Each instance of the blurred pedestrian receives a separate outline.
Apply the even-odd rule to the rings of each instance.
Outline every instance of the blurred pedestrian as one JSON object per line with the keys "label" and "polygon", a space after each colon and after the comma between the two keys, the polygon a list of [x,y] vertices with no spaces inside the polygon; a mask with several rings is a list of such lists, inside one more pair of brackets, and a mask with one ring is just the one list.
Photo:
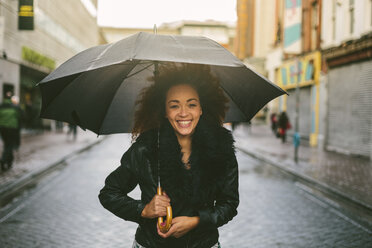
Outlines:
{"label": "blurred pedestrian", "polygon": [[14,148],[17,152],[18,151],[21,144],[21,130],[23,119],[23,112],[19,105],[19,97],[14,95],[14,96],[11,97],[11,101],[14,106],[16,107],[19,113],[18,124],[15,140]]}
{"label": "blurred pedestrian", "polygon": [[0,131],[1,137],[3,141],[4,146],[1,159],[0,161],[2,170],[5,171],[12,167],[14,157],[13,155],[13,151],[16,145],[17,141],[16,142],[17,136],[17,129],[19,128],[20,114],[19,109],[11,102],[12,92],[7,92],[4,98],[3,102],[0,106]]}
{"label": "blurred pedestrian", "polygon": [[270,117],[271,124],[271,128],[275,136],[277,136],[277,132],[278,124],[277,114],[276,113],[272,113]]}
{"label": "blurred pedestrian", "polygon": [[68,126],[68,130],[67,135],[69,136],[71,133],[74,141],[75,141],[77,137],[77,126],[73,124],[69,123]]}
{"label": "blurred pedestrian", "polygon": [[[227,100],[218,82],[210,72],[209,67],[192,65],[188,66],[173,66],[159,66],[159,74],[152,79],[156,82],[143,92],[138,102],[132,134],[137,139],[122,157],[120,166],[107,177],[104,188],[100,192],[99,199],[103,206],[119,217],[139,224],[132,247],[220,247],[218,240],[218,228],[229,221],[236,215],[239,202],[238,185],[238,170],[231,132],[222,127]],[[163,230],[164,225],[158,224],[157,219],[166,215],[171,203],[174,217],[169,230]],[[128,195],[138,183],[142,192],[140,200],[135,200]],[[156,194],[156,188],[160,183],[166,194]]]}
{"label": "blurred pedestrian", "polygon": [[280,114],[278,122],[278,130],[281,140],[282,138],[282,143],[285,143],[286,141],[286,135],[287,129],[290,129],[291,127],[291,125],[288,117],[285,111],[284,111]]}

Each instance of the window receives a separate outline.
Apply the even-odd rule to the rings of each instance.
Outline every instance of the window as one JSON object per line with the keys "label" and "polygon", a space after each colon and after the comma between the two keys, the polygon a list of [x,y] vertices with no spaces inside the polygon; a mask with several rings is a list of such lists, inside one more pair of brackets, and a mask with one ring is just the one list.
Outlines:
{"label": "window", "polygon": [[318,34],[319,22],[318,24],[319,12],[317,0],[312,3],[311,10],[311,50],[313,50],[317,49],[318,43]]}
{"label": "window", "polygon": [[353,34],[354,32],[354,25],[355,19],[354,21],[355,16],[354,18],[355,13],[354,6],[354,0],[349,0],[349,9],[350,25],[350,34]]}
{"label": "window", "polygon": [[335,40],[336,38],[336,12],[337,4],[337,0],[333,0],[332,3],[332,40]]}

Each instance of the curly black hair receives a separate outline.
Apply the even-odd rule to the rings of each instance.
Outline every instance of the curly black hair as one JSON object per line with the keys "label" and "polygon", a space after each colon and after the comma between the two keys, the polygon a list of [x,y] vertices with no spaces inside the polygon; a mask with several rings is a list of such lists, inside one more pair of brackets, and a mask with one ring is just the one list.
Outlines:
{"label": "curly black hair", "polygon": [[219,80],[211,74],[210,66],[198,64],[176,63],[163,63],[158,65],[158,71],[149,80],[155,82],[150,87],[144,88],[138,97],[136,104],[137,109],[134,116],[134,125],[132,131],[133,138],[148,130],[160,127],[165,120],[165,107],[166,95],[169,89],[173,86],[183,84],[189,85],[197,91],[203,112],[203,117],[206,122],[211,124],[222,125],[226,113],[228,100],[219,84]]}

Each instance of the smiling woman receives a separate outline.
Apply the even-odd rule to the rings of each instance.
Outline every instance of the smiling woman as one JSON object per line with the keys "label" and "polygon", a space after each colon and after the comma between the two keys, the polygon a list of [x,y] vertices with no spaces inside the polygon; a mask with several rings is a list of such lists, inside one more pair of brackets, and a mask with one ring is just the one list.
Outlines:
{"label": "smiling woman", "polygon": [[[236,215],[239,202],[238,185],[238,168],[231,133],[222,126],[228,100],[220,87],[217,79],[211,75],[209,66],[186,64],[167,64],[159,65],[159,70],[152,79],[155,83],[144,90],[139,97],[132,136],[136,140],[121,159],[121,165],[107,177],[105,185],[99,196],[102,205],[119,217],[139,224],[133,247],[196,247],[201,248],[220,247],[218,240],[218,228],[229,221]],[[168,230],[155,220],[169,214],[170,205],[173,213],[173,219]],[[140,200],[134,200],[127,195],[138,183],[142,192]],[[163,194],[155,192],[160,181],[163,189]]]}

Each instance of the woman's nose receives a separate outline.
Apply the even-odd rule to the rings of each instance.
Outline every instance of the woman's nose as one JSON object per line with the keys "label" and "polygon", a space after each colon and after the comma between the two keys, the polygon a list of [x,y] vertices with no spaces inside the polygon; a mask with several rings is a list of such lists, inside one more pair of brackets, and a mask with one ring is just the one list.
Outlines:
{"label": "woman's nose", "polygon": [[181,107],[180,110],[180,114],[179,112],[180,116],[186,116],[188,112],[187,113],[187,108],[185,107]]}

